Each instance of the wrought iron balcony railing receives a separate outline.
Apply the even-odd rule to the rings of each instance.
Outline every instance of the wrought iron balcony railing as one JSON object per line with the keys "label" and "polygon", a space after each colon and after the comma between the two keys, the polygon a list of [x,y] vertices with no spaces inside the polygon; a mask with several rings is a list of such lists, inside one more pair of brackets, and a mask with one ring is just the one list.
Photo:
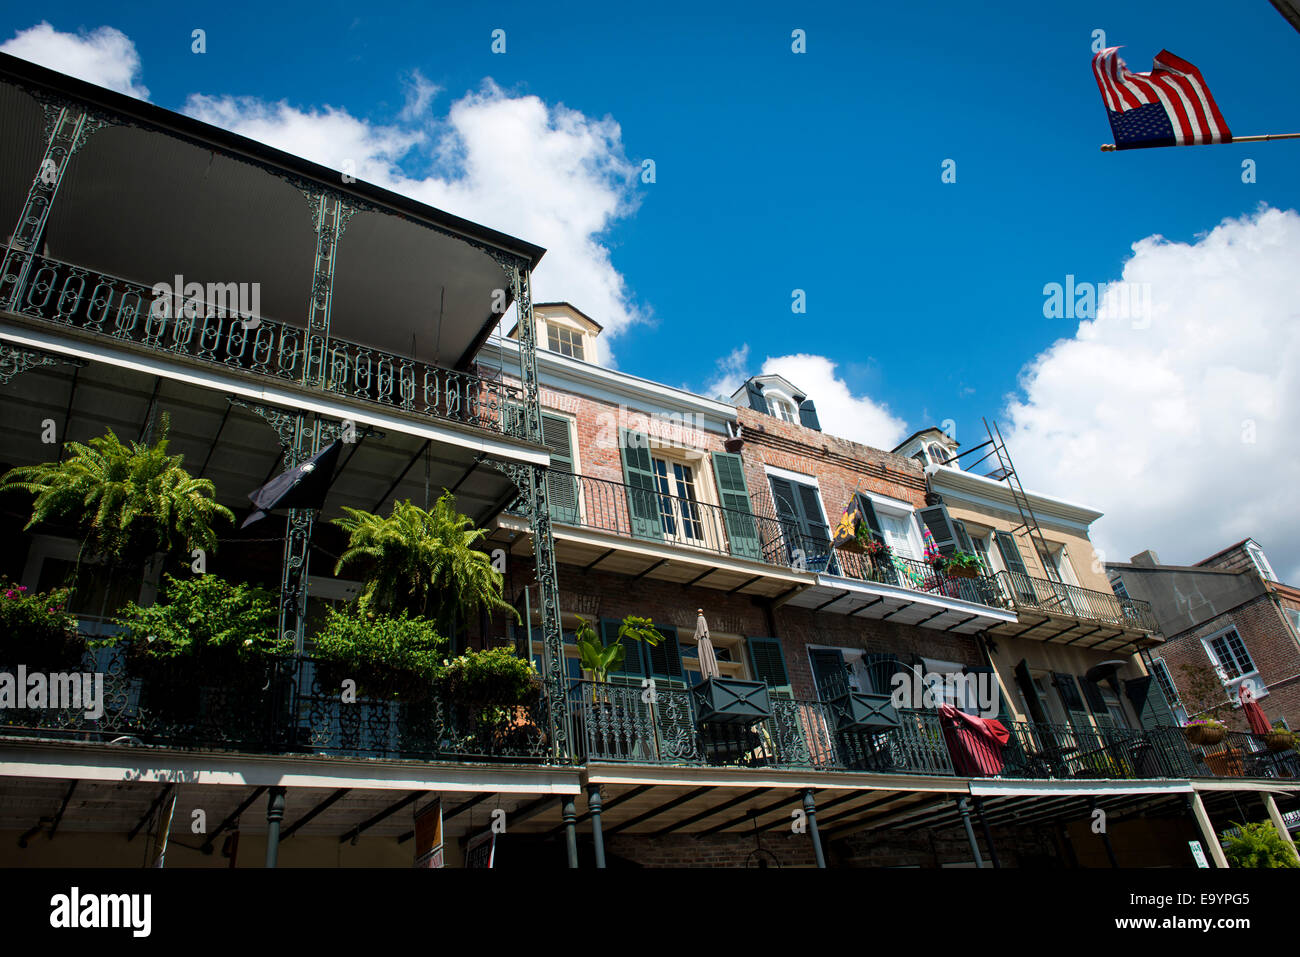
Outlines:
{"label": "wrought iron balcony railing", "polygon": [[866,554],[841,551],[837,557],[841,572],[845,577],[906,588],[939,596],[959,599],[992,607],[1001,606],[997,582],[991,576],[966,577],[945,573],[926,562],[894,555],[887,560],[876,559]]}
{"label": "wrought iron balcony railing", "polygon": [[314,381],[322,369],[325,388],[340,395],[464,424],[500,434],[522,437],[522,418],[510,411],[522,406],[523,391],[510,383],[450,370],[332,336],[312,346],[305,329],[257,316],[241,317],[232,303],[189,299],[182,303],[165,298],[166,308],[156,308],[153,287],[46,257],[34,257],[23,288],[14,289],[17,275],[0,276],[0,304],[8,302],[17,313],[109,337],[168,354],[290,382]]}
{"label": "wrought iron balcony railing", "polygon": [[569,689],[569,705],[577,757],[580,761],[667,765],[700,765],[838,770],[866,770],[884,773],[953,774],[936,711],[901,711],[902,727],[883,732],[835,731],[834,716],[827,702],[807,699],[771,698],[772,716],[750,727],[700,725],[690,691],[656,688],[652,697],[639,686],[576,680]]}
{"label": "wrought iron balcony railing", "polygon": [[665,492],[553,469],[548,475],[548,494],[552,520],[566,525],[598,530],[644,541],[666,543],[720,555],[729,555],[783,567],[793,566],[798,539],[797,527],[792,523]]}
{"label": "wrought iron balcony railing", "polygon": [[1060,614],[1157,633],[1159,627],[1150,605],[1144,601],[1119,597],[1110,593],[1021,574],[1002,571],[997,573],[998,592],[1008,607]]}
{"label": "wrought iron balcony railing", "polygon": [[[829,540],[802,534],[794,522],[752,512],[723,507],[663,491],[630,486],[624,483],[552,469],[547,480],[552,520],[560,524],[609,532],[619,536],[760,561],[772,566],[826,573],[994,606],[1001,606],[996,583],[989,578],[967,579],[940,573],[926,563],[896,556],[888,566],[873,562],[864,555],[832,549]],[[511,510],[521,511],[517,503]]]}
{"label": "wrought iron balcony railing", "polygon": [[538,763],[565,759],[549,749],[544,694],[528,703],[497,705],[452,700],[426,684],[406,682],[400,687],[362,685],[355,703],[342,703],[339,684],[331,679],[328,666],[308,658],[263,659],[217,677],[205,677],[206,669],[186,660],[133,662],[118,648],[87,652],[80,668],[103,676],[102,713],[89,718],[86,707],[0,709],[0,735],[103,743],[124,738],[144,746],[270,754],[301,754],[433,761]]}

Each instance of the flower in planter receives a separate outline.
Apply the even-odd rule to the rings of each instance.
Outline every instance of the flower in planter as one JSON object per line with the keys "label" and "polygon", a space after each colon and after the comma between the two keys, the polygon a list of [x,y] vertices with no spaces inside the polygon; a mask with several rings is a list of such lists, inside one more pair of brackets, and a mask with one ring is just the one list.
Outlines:
{"label": "flower in planter", "polygon": [[64,665],[72,666],[79,663],[84,647],[78,634],[76,619],[63,611],[63,602],[68,592],[67,588],[46,592],[29,592],[26,586],[10,585],[4,591],[5,600],[0,603],[0,662],[11,665],[24,664],[33,667],[57,666],[51,670],[60,670]]}

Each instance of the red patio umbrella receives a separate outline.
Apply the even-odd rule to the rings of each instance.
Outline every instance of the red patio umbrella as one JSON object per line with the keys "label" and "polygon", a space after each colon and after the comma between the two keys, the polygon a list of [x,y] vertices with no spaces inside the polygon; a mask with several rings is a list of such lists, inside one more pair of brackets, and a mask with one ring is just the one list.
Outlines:
{"label": "red patio umbrella", "polygon": [[1239,687],[1239,697],[1247,720],[1254,734],[1262,735],[1270,733],[1273,729],[1266,717],[1261,707],[1256,701],[1253,693],[1244,682]]}
{"label": "red patio umbrella", "polygon": [[939,709],[943,724],[943,731],[957,773],[972,776],[1001,774],[1003,768],[1002,748],[1010,741],[1011,732],[996,719],[987,719],[965,714],[950,704],[944,704]]}

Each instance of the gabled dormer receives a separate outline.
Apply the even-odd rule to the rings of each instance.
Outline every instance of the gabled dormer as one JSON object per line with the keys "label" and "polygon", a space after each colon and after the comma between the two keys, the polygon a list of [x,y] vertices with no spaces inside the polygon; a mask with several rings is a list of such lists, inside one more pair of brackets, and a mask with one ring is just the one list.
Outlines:
{"label": "gabled dormer", "polygon": [[955,459],[959,445],[957,441],[940,429],[932,427],[915,433],[892,450],[896,454],[909,457],[918,462],[923,469],[932,466],[947,466],[960,469],[961,465]]}
{"label": "gabled dormer", "polygon": [[[595,341],[603,329],[601,325],[568,302],[534,303],[534,318],[537,325],[537,341],[540,348],[582,361],[595,362],[597,354],[597,346]],[[509,338],[518,339],[518,324],[509,331]]]}
{"label": "gabled dormer", "polygon": [[801,389],[779,375],[771,374],[751,377],[731,396],[731,402],[738,406],[744,406],[787,422],[820,431],[821,429],[814,404]]}

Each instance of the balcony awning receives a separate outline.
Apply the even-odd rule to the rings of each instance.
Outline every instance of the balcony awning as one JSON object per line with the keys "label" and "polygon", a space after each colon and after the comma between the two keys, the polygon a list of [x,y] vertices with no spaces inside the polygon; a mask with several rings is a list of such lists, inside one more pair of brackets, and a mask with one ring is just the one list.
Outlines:
{"label": "balcony awning", "polygon": [[1128,654],[1161,644],[1164,640],[1144,629],[1110,621],[1105,621],[1048,612],[1033,608],[1020,607],[1010,624],[1000,623],[992,628],[991,633],[994,637],[1019,638],[1071,646],[1087,650],[1105,651]]}
{"label": "balcony awning", "polygon": [[791,598],[789,605],[854,617],[882,620],[961,634],[975,634],[996,625],[1016,622],[1015,613],[966,600],[902,587],[822,574],[817,576],[816,585]]}
{"label": "balcony awning", "polygon": [[258,284],[261,317],[301,327],[306,325],[316,252],[313,206],[306,193],[328,188],[355,209],[337,246],[332,300],[331,335],[446,368],[465,368],[500,319],[494,292],[506,286],[503,269],[484,246],[535,265],[543,249],[362,182],[346,183],[340,173],[207,124],[0,54],[0,127],[6,131],[6,147],[0,151],[0,239],[13,231],[44,152],[47,135],[42,107],[28,90],[38,89],[93,110],[112,122],[90,134],[71,159],[51,209],[38,252],[51,258],[150,286],[182,276],[186,282]]}

